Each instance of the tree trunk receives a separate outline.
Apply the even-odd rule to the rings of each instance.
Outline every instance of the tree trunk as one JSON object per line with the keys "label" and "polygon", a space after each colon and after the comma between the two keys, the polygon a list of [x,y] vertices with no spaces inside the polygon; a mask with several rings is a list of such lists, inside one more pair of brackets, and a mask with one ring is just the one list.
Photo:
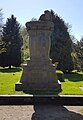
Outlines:
{"label": "tree trunk", "polygon": [[9,69],[11,69],[11,65],[9,65]]}

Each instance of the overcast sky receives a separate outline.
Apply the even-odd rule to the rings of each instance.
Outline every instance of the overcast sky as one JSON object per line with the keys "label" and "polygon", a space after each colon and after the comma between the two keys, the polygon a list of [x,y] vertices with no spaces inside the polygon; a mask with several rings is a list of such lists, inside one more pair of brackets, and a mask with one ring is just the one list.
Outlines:
{"label": "overcast sky", "polygon": [[23,25],[25,25],[26,22],[31,20],[34,17],[38,19],[41,14],[46,10],[51,10],[51,9],[61,17],[62,17],[64,21],[70,23],[68,24],[72,25],[72,29],[71,31],[74,36],[75,34],[75,36],[79,41],[80,39],[83,34],[83,12],[82,14],[83,10],[83,0],[0,0],[0,8],[4,9],[3,10],[2,12],[4,13],[4,19],[5,17],[4,22],[5,22],[7,18],[8,18],[12,15],[10,14],[14,14],[15,17],[17,17],[18,22]]}

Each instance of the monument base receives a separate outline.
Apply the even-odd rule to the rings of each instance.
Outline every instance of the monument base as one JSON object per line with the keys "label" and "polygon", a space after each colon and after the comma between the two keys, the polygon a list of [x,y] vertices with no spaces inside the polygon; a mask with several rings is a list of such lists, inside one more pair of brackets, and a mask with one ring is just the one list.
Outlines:
{"label": "monument base", "polygon": [[25,67],[24,68],[23,73],[21,77],[20,81],[15,84],[15,90],[19,91],[24,90],[22,91],[35,90],[52,90],[61,91],[61,84],[57,78],[56,71],[56,67],[54,66],[53,65],[50,60],[43,60],[39,61],[35,60],[36,61],[30,60],[28,60],[28,64],[23,66]]}
{"label": "monument base", "polygon": [[56,83],[54,84],[49,85],[37,86],[35,84],[35,87],[32,83],[31,85],[29,84],[30,85],[26,84],[26,85],[22,83],[18,82],[15,84],[15,90],[18,91],[26,91],[26,92],[30,90],[34,90],[32,91],[39,90],[43,90],[41,91],[45,90],[48,91],[55,90],[56,92],[60,92],[61,90],[61,84],[59,80],[58,81],[56,85]]}

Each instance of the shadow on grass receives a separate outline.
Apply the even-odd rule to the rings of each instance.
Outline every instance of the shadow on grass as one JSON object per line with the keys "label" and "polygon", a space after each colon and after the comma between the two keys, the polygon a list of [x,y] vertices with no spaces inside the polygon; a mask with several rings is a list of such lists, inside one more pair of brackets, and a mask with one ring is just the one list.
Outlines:
{"label": "shadow on grass", "polygon": [[12,69],[6,68],[2,68],[1,67],[0,72],[5,73],[6,73],[18,72],[22,71],[22,68],[20,67],[16,67],[18,68],[10,68]]}
{"label": "shadow on grass", "polygon": [[68,74],[64,74],[64,79],[68,79],[70,81],[74,82],[83,81],[83,74],[82,74],[75,72],[76,73],[73,72],[69,74],[67,73]]}

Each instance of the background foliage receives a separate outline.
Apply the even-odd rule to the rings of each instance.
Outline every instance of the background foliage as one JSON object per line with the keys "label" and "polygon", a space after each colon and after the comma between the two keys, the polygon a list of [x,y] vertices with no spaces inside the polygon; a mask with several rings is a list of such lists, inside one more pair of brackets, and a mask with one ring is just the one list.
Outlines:
{"label": "background foliage", "polygon": [[17,66],[16,67],[20,65],[21,63],[21,50],[22,42],[22,38],[19,32],[20,27],[18,22],[17,22],[15,17],[13,16],[15,15],[11,15],[11,18],[8,18],[5,25],[4,24],[2,35],[2,41],[3,43],[1,47],[3,47],[0,49],[5,49],[5,51],[1,53],[0,58],[0,65],[3,67],[9,66],[10,69],[12,65],[13,66]]}
{"label": "background foliage", "polygon": [[[57,70],[58,68],[64,72],[69,72],[74,69],[76,69],[79,71],[83,71],[83,36],[80,40],[76,40],[74,36],[70,34],[71,28],[71,26],[67,23],[57,14],[55,14],[53,10],[51,10],[52,20],[54,23],[54,30],[51,36],[51,47],[49,55],[52,60],[52,63],[58,62]],[[12,18],[8,18],[6,24],[5,23],[3,27],[3,16],[2,9],[0,9],[0,66],[6,67],[4,66],[9,66],[9,63],[7,63],[8,61],[11,65],[15,66],[19,66],[20,64],[27,63],[27,59],[30,55],[29,54],[29,36],[27,32],[25,27],[20,25],[16,20],[17,19],[13,16],[10,17]],[[32,17],[32,21],[38,20],[33,18]],[[9,53],[9,57],[7,59],[7,57]],[[17,56],[19,58],[14,58]],[[14,26],[16,23],[16,27]],[[17,60],[17,61],[14,60],[18,59]],[[12,19],[13,17],[13,21]],[[12,28],[12,32],[11,30]],[[23,39],[23,43],[22,41]],[[12,52],[13,50],[13,54]],[[19,52],[17,52],[18,50]],[[18,53],[18,55],[16,54]],[[1,62],[2,60],[2,64]],[[11,61],[13,62],[9,62]],[[18,65],[15,65],[16,64]]]}

